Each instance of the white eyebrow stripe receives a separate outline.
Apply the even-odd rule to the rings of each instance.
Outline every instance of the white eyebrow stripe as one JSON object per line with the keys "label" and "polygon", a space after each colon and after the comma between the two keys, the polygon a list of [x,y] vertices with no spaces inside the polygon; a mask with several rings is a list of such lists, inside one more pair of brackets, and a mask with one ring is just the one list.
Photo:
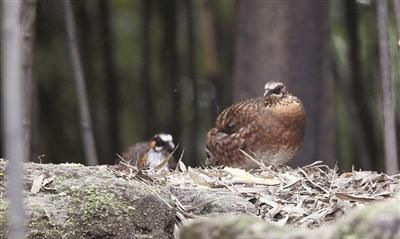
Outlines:
{"label": "white eyebrow stripe", "polygon": [[280,82],[267,82],[264,87],[264,89],[268,90],[266,89],[270,89],[269,90],[276,88],[278,85],[282,85],[282,83]]}
{"label": "white eyebrow stripe", "polygon": [[169,134],[159,134],[158,137],[159,135],[160,139],[164,141],[165,142],[172,141],[172,136]]}

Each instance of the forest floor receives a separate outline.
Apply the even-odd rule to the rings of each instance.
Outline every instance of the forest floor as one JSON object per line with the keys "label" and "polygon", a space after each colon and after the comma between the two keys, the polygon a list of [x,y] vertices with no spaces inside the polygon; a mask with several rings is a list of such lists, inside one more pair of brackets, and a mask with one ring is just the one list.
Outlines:
{"label": "forest floor", "polygon": [[[355,171],[338,174],[337,169],[332,169],[318,162],[299,168],[291,168],[287,166],[269,167],[248,171],[235,168],[189,168],[179,161],[177,171],[165,172],[162,167],[151,170],[141,170],[123,163],[113,166],[104,166],[87,167],[77,164],[40,164],[28,163],[24,165],[25,185],[24,197],[28,220],[28,238],[175,238],[181,232],[181,238],[224,238],[223,228],[228,227],[228,233],[234,232],[234,226],[259,225],[264,236],[265,232],[260,225],[273,226],[269,230],[275,233],[286,228],[296,227],[295,233],[303,233],[303,230],[319,230],[353,213],[354,209],[375,207],[379,209],[378,215],[384,215],[385,220],[394,219],[389,222],[381,222],[384,230],[390,226],[395,229],[385,238],[394,238],[400,234],[400,176],[367,171]],[[6,212],[7,200],[1,200],[0,207],[0,238],[5,238],[7,233]],[[0,161],[0,194],[2,199],[6,199],[6,161]],[[375,225],[380,218],[373,214],[363,215],[366,221],[372,221]],[[302,237],[285,233],[285,237],[275,238],[312,238],[308,236]],[[252,236],[235,233],[234,238],[258,238]],[[210,228],[219,232],[216,237],[210,234]],[[384,206],[374,206],[376,202],[388,202]],[[378,230],[378,234],[382,237],[382,231]]]}

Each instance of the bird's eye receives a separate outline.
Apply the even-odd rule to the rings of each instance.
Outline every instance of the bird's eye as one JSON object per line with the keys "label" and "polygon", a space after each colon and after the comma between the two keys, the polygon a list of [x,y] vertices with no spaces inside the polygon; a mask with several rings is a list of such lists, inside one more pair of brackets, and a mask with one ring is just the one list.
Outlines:
{"label": "bird's eye", "polygon": [[271,91],[275,94],[280,94],[283,88],[284,87],[280,85],[278,86],[274,89]]}
{"label": "bird's eye", "polygon": [[159,138],[155,138],[156,145],[159,146],[161,146],[165,143]]}
{"label": "bird's eye", "polygon": [[279,88],[275,88],[273,91],[274,94],[280,94],[281,93],[281,89]]}

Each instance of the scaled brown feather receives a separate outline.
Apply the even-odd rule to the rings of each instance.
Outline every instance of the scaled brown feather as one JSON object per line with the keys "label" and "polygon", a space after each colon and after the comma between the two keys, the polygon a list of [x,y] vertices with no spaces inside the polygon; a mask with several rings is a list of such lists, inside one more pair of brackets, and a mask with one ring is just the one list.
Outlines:
{"label": "scaled brown feather", "polygon": [[244,154],[242,150],[257,160],[262,162],[267,165],[274,164],[284,164],[291,160],[300,147],[304,136],[305,122],[305,113],[303,105],[299,99],[286,91],[286,86],[280,82],[269,82],[266,86],[265,96],[239,102],[227,108],[220,114],[216,120],[215,127],[208,132],[206,145],[207,153],[206,165],[225,165],[249,169],[258,166]]}

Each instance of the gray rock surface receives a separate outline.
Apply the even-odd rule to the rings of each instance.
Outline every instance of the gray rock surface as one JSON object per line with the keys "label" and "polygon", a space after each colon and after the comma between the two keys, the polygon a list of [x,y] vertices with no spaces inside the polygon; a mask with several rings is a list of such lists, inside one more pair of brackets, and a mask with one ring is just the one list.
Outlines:
{"label": "gray rock surface", "polygon": [[[24,200],[27,218],[27,238],[170,238],[174,238],[175,212],[169,191],[160,186],[150,186],[142,182],[118,178],[104,166],[92,167],[86,167],[76,164],[62,164],[58,165],[48,164],[24,164],[25,185]],[[6,213],[7,203],[5,187],[6,180],[5,176],[6,162],[2,161],[0,165],[0,193],[1,197],[0,206],[0,238],[6,238],[7,232],[7,224]],[[32,186],[34,182],[40,187]]]}
{"label": "gray rock surface", "polygon": [[354,210],[336,222],[327,224],[321,227],[316,229],[296,228],[292,226],[279,226],[268,223],[255,217],[247,216],[224,215],[206,219],[196,219],[187,223],[180,229],[179,239],[223,239],[227,238],[236,239],[263,239],[267,238],[282,239],[326,239],[349,238],[378,239],[395,239],[400,238],[400,203],[399,199],[393,199],[391,200],[375,203],[361,209]]}

